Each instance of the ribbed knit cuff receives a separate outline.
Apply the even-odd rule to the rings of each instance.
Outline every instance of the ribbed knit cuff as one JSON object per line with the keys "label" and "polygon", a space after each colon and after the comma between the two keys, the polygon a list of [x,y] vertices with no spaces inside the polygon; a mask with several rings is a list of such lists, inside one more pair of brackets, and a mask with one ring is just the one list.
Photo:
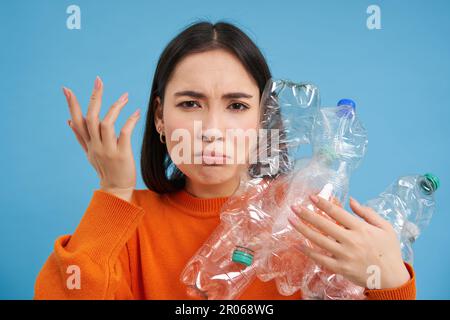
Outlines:
{"label": "ribbed knit cuff", "polygon": [[103,263],[109,259],[114,255],[118,255],[128,240],[136,229],[141,218],[145,212],[143,208],[126,201],[110,193],[100,190],[95,190],[89,205],[75,232],[71,237],[66,247],[67,251],[72,252],[76,251],[85,253],[94,261],[98,263]]}
{"label": "ribbed knit cuff", "polygon": [[382,289],[365,289],[364,293],[365,293],[368,299],[373,300],[412,300],[416,299],[416,295],[415,274],[413,268],[408,263],[404,262],[407,269],[410,275],[410,279],[406,283],[401,286],[396,288]]}

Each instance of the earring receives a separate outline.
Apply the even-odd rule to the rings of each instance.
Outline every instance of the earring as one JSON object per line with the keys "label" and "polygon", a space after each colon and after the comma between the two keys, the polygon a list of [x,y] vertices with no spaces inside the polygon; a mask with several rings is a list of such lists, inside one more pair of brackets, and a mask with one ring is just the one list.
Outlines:
{"label": "earring", "polygon": [[159,128],[158,126],[158,131],[160,135],[160,142],[163,144],[165,144],[165,138],[163,142],[162,138],[163,134],[162,135],[162,130],[161,125]]}

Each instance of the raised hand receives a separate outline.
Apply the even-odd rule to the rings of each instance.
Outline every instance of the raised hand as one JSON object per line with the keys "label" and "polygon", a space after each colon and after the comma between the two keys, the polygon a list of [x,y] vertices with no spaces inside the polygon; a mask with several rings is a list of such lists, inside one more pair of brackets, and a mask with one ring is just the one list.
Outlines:
{"label": "raised hand", "polygon": [[136,184],[136,171],[131,142],[131,136],[134,128],[140,117],[140,110],[138,109],[130,116],[122,128],[118,137],[116,136],[114,126],[116,120],[121,110],[128,103],[128,93],[124,93],[110,108],[103,120],[98,119],[101,106],[103,90],[103,81],[97,76],[89,103],[86,117],[83,116],[80,106],[74,93],[69,89],[64,87],[63,92],[66,97],[70,112],[71,118],[68,122],[81,146],[86,154],[89,161],[96,171],[100,179],[100,189],[113,194],[129,202]]}

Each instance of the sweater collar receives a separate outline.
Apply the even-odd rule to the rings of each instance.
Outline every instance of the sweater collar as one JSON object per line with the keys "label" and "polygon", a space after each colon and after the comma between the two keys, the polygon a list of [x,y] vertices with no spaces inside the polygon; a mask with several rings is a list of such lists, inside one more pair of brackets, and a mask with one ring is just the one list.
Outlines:
{"label": "sweater collar", "polygon": [[219,216],[222,210],[220,210],[229,197],[202,198],[197,197],[191,194],[184,189],[167,194],[166,195],[167,199],[172,205],[185,212],[194,216],[203,217],[212,217]]}

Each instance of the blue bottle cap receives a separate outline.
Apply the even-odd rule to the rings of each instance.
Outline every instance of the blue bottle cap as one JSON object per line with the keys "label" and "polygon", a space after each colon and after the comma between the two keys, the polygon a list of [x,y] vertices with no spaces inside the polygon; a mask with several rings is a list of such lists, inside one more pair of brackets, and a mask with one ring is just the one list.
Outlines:
{"label": "blue bottle cap", "polygon": [[337,106],[347,105],[352,107],[355,111],[356,107],[356,103],[353,100],[349,99],[342,99],[338,101]]}

